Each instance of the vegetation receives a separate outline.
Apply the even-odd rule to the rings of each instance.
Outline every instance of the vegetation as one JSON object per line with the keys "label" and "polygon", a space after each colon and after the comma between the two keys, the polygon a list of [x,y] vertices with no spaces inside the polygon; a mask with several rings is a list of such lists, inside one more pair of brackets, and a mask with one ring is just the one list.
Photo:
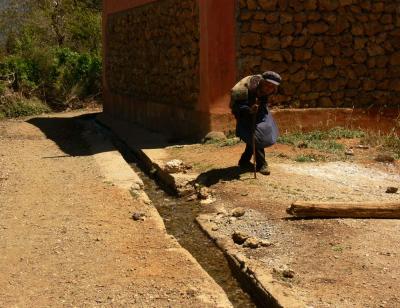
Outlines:
{"label": "vegetation", "polygon": [[326,161],[326,157],[320,155],[310,154],[300,154],[302,155],[298,155],[294,160],[297,162],[303,163],[308,162]]}
{"label": "vegetation", "polygon": [[[393,153],[397,159],[400,159],[400,137],[395,133],[394,129],[392,133],[384,134],[359,130],[352,130],[339,127],[337,127],[327,131],[300,132],[285,134],[278,139],[278,143],[290,145],[300,148],[304,148],[315,149],[324,152],[335,154],[343,154],[345,150],[345,146],[337,141],[341,139],[359,139],[360,144],[377,148],[384,151]],[[311,154],[303,154],[296,157],[294,161],[301,162],[307,162],[324,161],[328,158],[319,155]]]}
{"label": "vegetation", "polygon": [[399,136],[393,131],[392,133],[388,134],[384,134],[371,132],[365,135],[361,140],[361,144],[367,145],[380,148],[383,150],[392,152],[396,157],[398,159],[400,159],[400,136]]}
{"label": "vegetation", "polygon": [[45,113],[50,111],[49,107],[44,103],[37,98],[27,99],[22,97],[18,100],[11,100],[4,103],[0,104],[0,119],[7,117],[11,118],[31,115]]}
{"label": "vegetation", "polygon": [[345,149],[344,145],[337,142],[338,139],[347,139],[360,138],[365,137],[366,133],[362,131],[358,130],[350,130],[342,127],[338,127],[327,131],[314,131],[305,133],[303,132],[299,132],[287,134],[282,136],[278,139],[278,143],[291,145],[302,148],[308,148],[315,149],[331,153],[343,152]]}
{"label": "vegetation", "polygon": [[79,101],[99,96],[101,87],[101,0],[8,0],[3,6],[0,16],[0,113],[8,117],[30,114],[49,110],[38,100],[45,102],[54,109],[59,110],[75,107]]}

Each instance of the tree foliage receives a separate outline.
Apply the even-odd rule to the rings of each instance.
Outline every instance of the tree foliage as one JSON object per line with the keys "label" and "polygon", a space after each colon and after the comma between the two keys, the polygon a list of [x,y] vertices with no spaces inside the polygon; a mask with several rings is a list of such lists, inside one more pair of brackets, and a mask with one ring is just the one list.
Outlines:
{"label": "tree foliage", "polygon": [[7,0],[0,14],[0,76],[3,81],[7,80],[11,88],[25,97],[35,96],[52,104],[60,107],[69,105],[73,101],[96,95],[100,93],[101,76],[101,0]]}

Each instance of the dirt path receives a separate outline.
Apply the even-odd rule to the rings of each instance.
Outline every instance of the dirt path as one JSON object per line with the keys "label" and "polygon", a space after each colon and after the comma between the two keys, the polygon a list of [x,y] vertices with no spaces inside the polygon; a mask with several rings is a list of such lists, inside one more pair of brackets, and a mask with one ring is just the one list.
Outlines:
{"label": "dirt path", "polygon": [[133,200],[129,193],[114,186],[103,177],[85,142],[80,138],[81,132],[70,114],[59,117],[49,117],[24,121],[4,121],[0,123],[0,306],[36,307],[77,306],[196,307],[229,306],[225,294],[188,254],[165,232],[158,217],[150,217],[143,222],[135,222],[130,218],[133,212],[143,211],[143,204]]}
{"label": "dirt path", "polygon": [[[195,171],[203,173],[201,177],[206,178],[217,200],[208,210],[216,209],[212,227],[218,237],[224,237],[230,240],[233,231],[239,231],[271,242],[273,246],[256,249],[244,248],[241,252],[250,259],[258,261],[270,269],[275,269],[288,268],[294,271],[294,278],[288,279],[276,274],[276,279],[299,299],[311,307],[371,307],[400,307],[400,269],[398,265],[398,258],[400,254],[400,220],[352,219],[336,219],[288,220],[285,209],[295,200],[347,201],[399,201],[399,194],[387,194],[385,189],[389,186],[398,187],[400,182],[399,164],[383,164],[375,162],[361,151],[353,160],[309,163],[297,163],[281,156],[280,153],[288,154],[288,146],[278,145],[270,149],[268,156],[272,171],[270,177],[261,176],[255,181],[251,173],[240,174],[235,166],[244,146],[240,144],[232,147],[221,147],[217,145],[196,145],[168,148],[165,160],[180,159],[194,166]],[[222,214],[221,207],[228,212],[240,206],[246,210],[246,214],[238,219]],[[298,155],[301,150],[294,149]]]}

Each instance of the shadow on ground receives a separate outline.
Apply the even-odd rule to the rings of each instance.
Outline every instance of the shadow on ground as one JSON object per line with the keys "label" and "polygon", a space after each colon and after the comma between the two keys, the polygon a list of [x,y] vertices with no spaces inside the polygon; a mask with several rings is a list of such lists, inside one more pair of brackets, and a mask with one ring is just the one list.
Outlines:
{"label": "shadow on ground", "polygon": [[[43,157],[48,159],[55,158],[73,156],[87,156],[92,154],[105,152],[113,150],[107,142],[95,149],[89,149],[83,137],[87,133],[97,133],[90,130],[90,125],[85,125],[95,121],[101,131],[102,129],[105,136],[111,133],[109,128],[104,126],[96,120],[103,115],[100,113],[91,113],[71,117],[61,116],[53,116],[30,118],[27,122],[37,127],[45,134],[47,138],[53,140],[66,155],[51,157]],[[172,139],[159,133],[152,132],[136,124],[128,122],[122,122],[121,127],[116,127],[115,129],[127,132],[132,144],[138,149],[154,149],[183,144],[191,144],[195,141]],[[99,138],[103,138],[100,134]]]}
{"label": "shadow on ground", "polygon": [[[89,148],[83,137],[83,134],[88,132],[84,124],[85,122],[94,121],[97,114],[88,114],[72,117],[43,117],[33,118],[27,121],[29,123],[37,127],[45,134],[47,138],[55,142],[66,155],[53,157],[54,156],[42,157],[47,159],[62,157],[73,156],[87,156],[93,154],[93,149]],[[98,148],[96,152],[104,152],[112,150],[109,146]]]}
{"label": "shadow on ground", "polygon": [[237,166],[232,166],[230,167],[217,169],[213,169],[206,172],[200,174],[196,180],[197,183],[200,183],[206,186],[211,186],[216,184],[221,181],[228,181],[239,180],[241,179],[241,175],[247,172],[242,170]]}

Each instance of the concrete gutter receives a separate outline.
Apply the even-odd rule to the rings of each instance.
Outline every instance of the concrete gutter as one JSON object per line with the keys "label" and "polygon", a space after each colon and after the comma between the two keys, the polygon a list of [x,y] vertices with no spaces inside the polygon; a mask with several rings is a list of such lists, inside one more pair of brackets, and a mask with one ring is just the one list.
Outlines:
{"label": "concrete gutter", "polygon": [[[246,258],[235,245],[230,238],[220,238],[212,229],[214,225],[211,221],[211,215],[201,215],[196,219],[202,229],[216,244],[224,253],[241,281],[245,285],[249,286],[247,291],[256,299],[260,307],[277,307],[300,308],[307,307],[303,303],[297,300],[290,290],[273,277],[272,270],[260,262]],[[114,120],[102,115],[97,118],[99,122],[109,128],[121,138],[127,145],[130,149],[134,151],[147,169],[157,176],[160,183],[180,196],[184,196],[195,192],[194,184],[199,174],[191,173],[183,174],[179,173],[175,174],[170,174],[164,170],[164,166],[169,158],[164,148],[170,145],[162,135],[150,132],[131,123],[127,122]]]}
{"label": "concrete gutter", "polygon": [[186,174],[180,173],[171,174],[165,171],[165,165],[168,161],[168,155],[164,148],[171,146],[168,142],[166,137],[160,134],[152,132],[129,122],[112,119],[103,114],[102,114],[97,117],[98,122],[113,131],[135,154],[139,159],[145,169],[157,178],[166,189],[181,197],[195,193],[194,183],[199,175],[189,170]]}
{"label": "concrete gutter", "polygon": [[143,264],[143,266],[152,267],[162,266],[164,260],[167,263],[173,260],[183,260],[190,264],[190,277],[184,276],[184,273],[178,270],[173,273],[165,273],[177,279],[184,279],[191,280],[195,279],[201,282],[196,286],[197,290],[196,302],[199,307],[233,307],[223,290],[201,266],[189,252],[180,246],[177,240],[172,236],[168,235],[163,220],[145,192],[143,182],[115,148],[109,139],[102,134],[93,122],[80,121],[84,131],[83,136],[93,153],[93,157],[100,169],[105,181],[110,183],[123,190],[129,191],[142,206],[142,212],[148,217],[147,221],[151,226],[148,231],[151,234],[160,233],[165,237],[165,246],[174,248],[166,248],[158,264]]}

